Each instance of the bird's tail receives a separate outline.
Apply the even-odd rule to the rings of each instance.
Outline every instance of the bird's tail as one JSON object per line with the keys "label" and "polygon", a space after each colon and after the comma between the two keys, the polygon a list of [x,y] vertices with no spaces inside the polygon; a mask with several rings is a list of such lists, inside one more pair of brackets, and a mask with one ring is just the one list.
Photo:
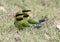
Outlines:
{"label": "bird's tail", "polygon": [[48,20],[47,16],[43,17],[42,15],[42,19],[39,20],[39,24],[40,23],[44,22]]}

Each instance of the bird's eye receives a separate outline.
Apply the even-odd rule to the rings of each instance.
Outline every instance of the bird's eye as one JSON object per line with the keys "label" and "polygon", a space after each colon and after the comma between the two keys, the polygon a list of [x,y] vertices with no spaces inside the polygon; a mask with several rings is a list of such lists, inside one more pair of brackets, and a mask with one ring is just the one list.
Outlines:
{"label": "bird's eye", "polygon": [[30,17],[28,16],[30,15],[26,14],[22,17]]}

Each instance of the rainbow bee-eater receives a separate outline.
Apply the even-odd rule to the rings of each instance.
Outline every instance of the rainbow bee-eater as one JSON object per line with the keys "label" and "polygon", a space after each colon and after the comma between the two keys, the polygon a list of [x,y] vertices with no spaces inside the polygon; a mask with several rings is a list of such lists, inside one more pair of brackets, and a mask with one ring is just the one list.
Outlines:
{"label": "rainbow bee-eater", "polygon": [[[24,15],[25,16],[23,16],[25,20],[31,24],[39,24],[45,21],[47,19],[45,18],[41,19],[37,20],[38,19],[31,18],[30,14],[31,12],[31,10],[24,10],[22,11]],[[40,27],[42,26],[37,26]]]}

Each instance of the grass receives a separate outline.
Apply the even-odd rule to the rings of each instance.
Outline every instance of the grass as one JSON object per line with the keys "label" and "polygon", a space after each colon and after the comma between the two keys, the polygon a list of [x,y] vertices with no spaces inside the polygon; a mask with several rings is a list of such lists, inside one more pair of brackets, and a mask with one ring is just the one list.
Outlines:
{"label": "grass", "polygon": [[[0,38],[0,42],[19,42],[17,41],[22,42],[60,42],[60,32],[56,29],[54,25],[54,21],[53,18],[58,17],[56,18],[60,18],[60,13],[59,15],[60,11],[59,13],[60,9],[60,0],[44,0],[46,1],[42,0],[25,0],[25,3],[24,4],[27,6],[24,6],[28,9],[31,9],[32,11],[32,15],[34,16],[31,16],[36,18],[34,19],[41,19],[43,15],[44,16],[47,15],[48,19],[49,20],[45,22],[40,24],[42,27],[39,29],[32,29],[28,28],[25,30],[17,31],[19,30],[14,26],[14,16],[17,11],[21,9],[20,8],[24,7],[23,6],[23,3],[21,0],[0,0]],[[2,6],[3,8],[2,10],[1,8]],[[4,12],[4,10],[5,10],[5,11]],[[17,32],[18,31],[18,34]]]}

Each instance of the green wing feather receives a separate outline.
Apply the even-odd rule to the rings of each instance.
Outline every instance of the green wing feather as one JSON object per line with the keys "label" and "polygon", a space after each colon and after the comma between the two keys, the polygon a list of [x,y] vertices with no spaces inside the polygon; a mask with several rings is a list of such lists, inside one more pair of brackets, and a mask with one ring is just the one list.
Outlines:
{"label": "green wing feather", "polygon": [[17,21],[17,19],[14,23],[16,27],[20,30],[21,29],[23,29],[22,21]]}
{"label": "green wing feather", "polygon": [[28,21],[29,23],[34,24],[38,24],[39,22],[31,18],[29,18]]}
{"label": "green wing feather", "polygon": [[24,20],[22,25],[25,27],[30,27],[32,25],[30,23]]}

